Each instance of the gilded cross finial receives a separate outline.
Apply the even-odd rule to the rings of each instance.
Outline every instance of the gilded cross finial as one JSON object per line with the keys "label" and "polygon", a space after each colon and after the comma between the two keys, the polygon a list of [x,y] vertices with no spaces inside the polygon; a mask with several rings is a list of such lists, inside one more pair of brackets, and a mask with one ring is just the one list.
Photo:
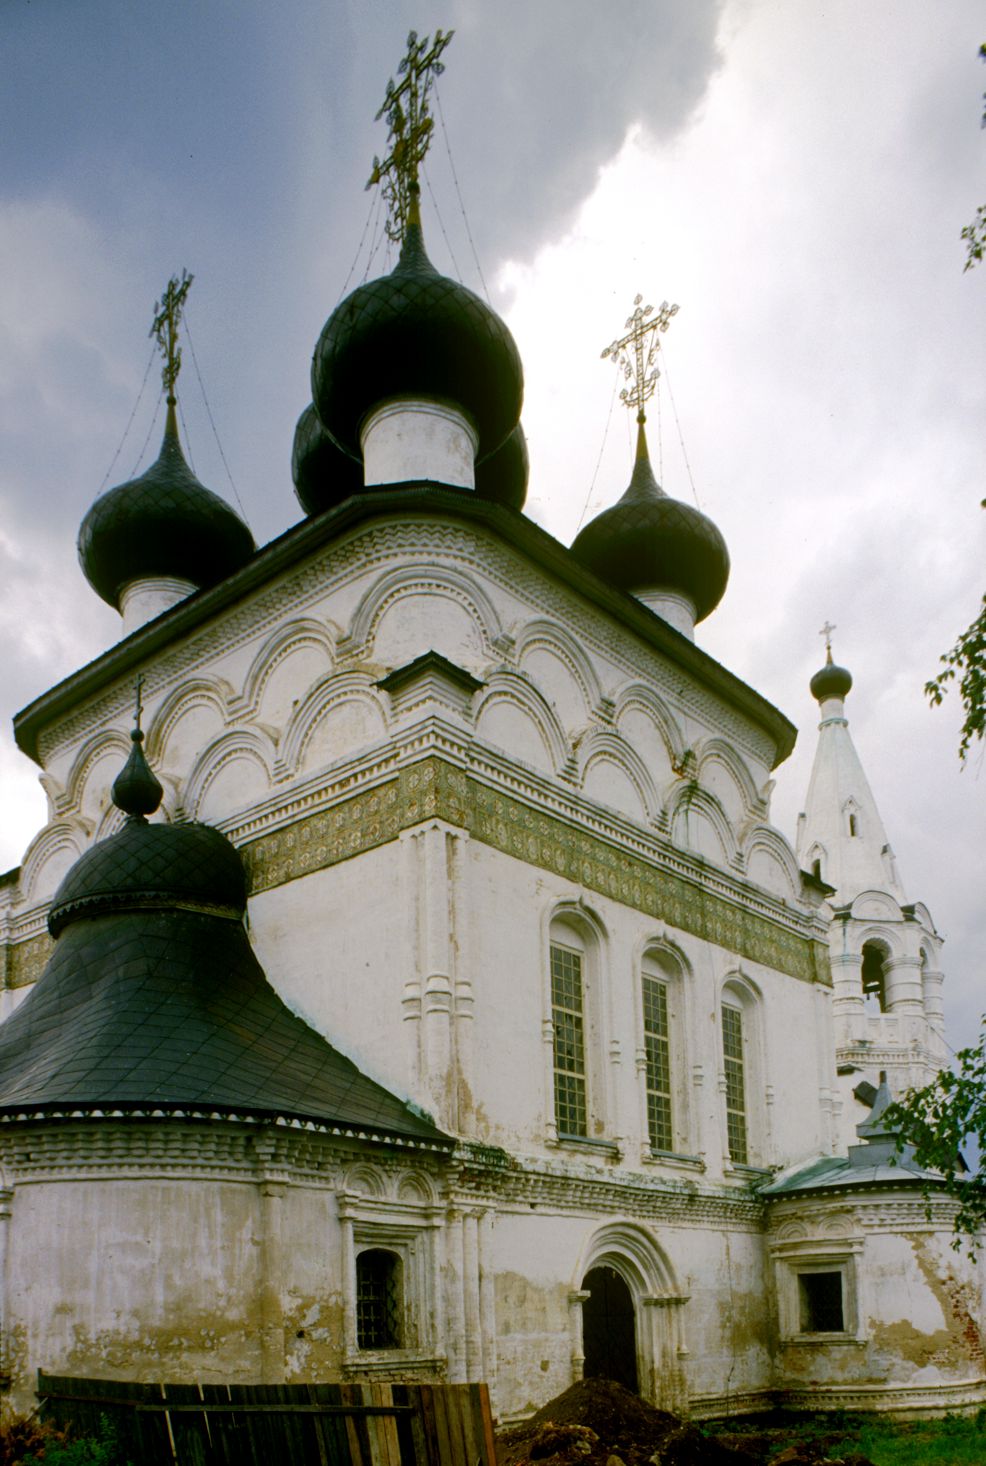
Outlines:
{"label": "gilded cross finial", "polygon": [[625,323],[626,334],[615,340],[601,352],[602,359],[612,356],[627,381],[632,381],[632,385],[621,390],[620,398],[628,408],[637,408],[637,423],[645,423],[644,404],[654,392],[659,375],[656,359],[660,346],[658,334],[666,331],[679,306],[664,301],[655,314],[653,305],[642,306],[642,297],[639,293],[634,299],[634,310]]}
{"label": "gilded cross finial", "polygon": [[194,277],[183,269],[180,276],[171,277],[161,298],[154,306],[155,315],[149,335],[155,338],[164,358],[162,377],[169,406],[173,406],[175,402],[175,386],[181,366],[181,351],[178,345],[178,329],[184,304]]}
{"label": "gilded cross finial", "polygon": [[434,124],[428,107],[428,94],[436,77],[442,74],[444,66],[440,59],[455,32],[436,29],[433,43],[427,35],[421,41],[413,30],[408,34],[407,51],[398,68],[399,81],[388,80],[384,101],[374,120],[387,116],[389,152],[382,160],[375,156],[367,189],[381,183],[388,210],[387,235],[393,240],[400,243],[405,235],[413,196],[417,193],[419,168],[427,153]]}
{"label": "gilded cross finial", "polygon": [[826,621],[819,632],[825,639],[827,662],[832,663],[832,656],[831,633],[837,628],[835,624]]}

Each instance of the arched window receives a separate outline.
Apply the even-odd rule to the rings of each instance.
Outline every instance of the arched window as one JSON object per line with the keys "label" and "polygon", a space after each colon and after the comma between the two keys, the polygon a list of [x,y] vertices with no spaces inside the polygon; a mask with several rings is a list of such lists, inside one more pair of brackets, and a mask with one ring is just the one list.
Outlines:
{"label": "arched window", "polygon": [[880,943],[875,941],[868,941],[863,944],[861,976],[863,996],[867,1006],[882,1013],[887,1011],[887,987],[886,983],[888,950]]}
{"label": "arched window", "polygon": [[365,1350],[396,1349],[403,1345],[403,1297],[401,1260],[398,1254],[381,1248],[371,1248],[360,1252],[356,1260],[356,1302],[358,1347]]}
{"label": "arched window", "polygon": [[645,953],[641,966],[641,1048],[638,1052],[638,1064],[643,1074],[647,1143],[651,1152],[687,1152],[687,1086],[684,1081],[685,1059],[683,1051],[683,968],[676,955],[664,949],[652,948]]}
{"label": "arched window", "polygon": [[749,1159],[748,1132],[746,1101],[747,1083],[745,1049],[745,1037],[743,1031],[743,1011],[740,1006],[724,1001],[722,1008],[722,1022],[727,1138],[728,1153],[732,1161],[739,1164],[747,1164]]}
{"label": "arched window", "polygon": [[600,1038],[598,1030],[599,940],[595,927],[580,911],[561,911],[551,921],[549,937],[549,971],[552,1050],[551,1056],[554,1122],[558,1139],[600,1139],[603,1132],[601,1093]]}
{"label": "arched window", "polygon": [[759,1165],[762,1159],[761,1118],[756,1099],[762,1089],[759,1072],[759,1029],[756,997],[744,981],[730,980],[724,986],[721,1005],[721,1028],[727,1155],[733,1165]]}
{"label": "arched window", "polygon": [[552,1016],[554,1036],[554,1106],[559,1135],[588,1136],[588,1117],[586,1069],[583,952],[577,948],[553,940],[550,951]]}

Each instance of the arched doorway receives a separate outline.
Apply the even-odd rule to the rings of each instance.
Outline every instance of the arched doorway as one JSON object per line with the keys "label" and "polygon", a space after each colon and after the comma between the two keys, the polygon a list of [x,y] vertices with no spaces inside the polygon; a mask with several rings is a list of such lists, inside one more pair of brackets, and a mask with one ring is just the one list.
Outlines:
{"label": "arched doorway", "polygon": [[678,1413],[688,1412],[688,1386],[682,1362],[687,1354],[683,1331],[683,1307],[689,1299],[679,1286],[670,1261],[647,1226],[629,1219],[616,1219],[588,1234],[572,1278],[573,1291],[569,1295],[574,1377],[606,1376],[626,1385],[660,1408]]}
{"label": "arched doorway", "polygon": [[638,1391],[636,1320],[633,1298],[629,1287],[617,1271],[609,1266],[601,1265],[589,1269],[582,1282],[582,1291],[588,1294],[582,1305],[584,1363],[583,1372],[585,1378],[603,1377],[616,1381],[634,1392]]}

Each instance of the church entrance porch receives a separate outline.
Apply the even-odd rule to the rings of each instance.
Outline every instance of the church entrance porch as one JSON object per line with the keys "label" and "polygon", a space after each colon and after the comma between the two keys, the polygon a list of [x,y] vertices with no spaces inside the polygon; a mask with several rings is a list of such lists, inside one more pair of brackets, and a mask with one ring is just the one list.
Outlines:
{"label": "church entrance porch", "polygon": [[611,1266],[600,1266],[589,1270],[582,1282],[582,1291],[588,1294],[582,1305],[584,1362],[583,1373],[585,1378],[604,1378],[616,1381],[634,1392],[638,1390],[636,1315],[632,1295],[625,1281]]}

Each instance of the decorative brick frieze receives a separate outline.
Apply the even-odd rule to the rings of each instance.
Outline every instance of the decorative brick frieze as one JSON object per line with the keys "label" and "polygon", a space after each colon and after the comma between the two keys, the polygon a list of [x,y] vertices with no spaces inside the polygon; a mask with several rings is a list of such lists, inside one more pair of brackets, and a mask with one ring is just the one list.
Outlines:
{"label": "decorative brick frieze", "polygon": [[738,886],[731,898],[705,885],[700,861],[689,878],[654,860],[649,862],[547,812],[535,810],[439,758],[427,758],[401,769],[397,777],[242,846],[254,893],[267,890],[395,839],[401,830],[433,817],[466,830],[472,838],[511,856],[550,871],[744,957],[806,981],[828,982],[827,950],[803,929],[801,933],[752,909]]}

